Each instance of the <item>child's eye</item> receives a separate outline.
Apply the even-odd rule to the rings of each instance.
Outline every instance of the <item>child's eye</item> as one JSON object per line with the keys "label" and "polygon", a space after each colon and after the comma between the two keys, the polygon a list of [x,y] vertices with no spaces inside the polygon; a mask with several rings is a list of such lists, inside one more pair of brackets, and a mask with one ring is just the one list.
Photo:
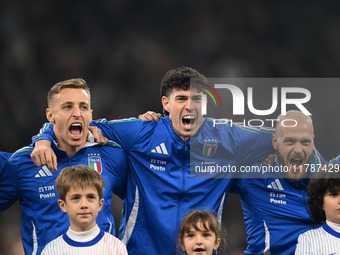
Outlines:
{"label": "child's eye", "polygon": [[210,237],[211,235],[211,233],[207,232],[208,233],[204,233],[203,236],[206,237]]}

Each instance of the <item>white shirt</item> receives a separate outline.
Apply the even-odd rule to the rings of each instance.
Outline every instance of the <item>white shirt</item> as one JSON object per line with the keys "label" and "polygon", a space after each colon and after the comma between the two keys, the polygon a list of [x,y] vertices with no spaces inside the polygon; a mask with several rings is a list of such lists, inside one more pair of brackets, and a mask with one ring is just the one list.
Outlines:
{"label": "white shirt", "polygon": [[44,255],[105,255],[127,255],[126,246],[119,239],[108,233],[101,230],[97,225],[89,231],[81,232],[77,232],[73,231],[69,228],[67,232],[47,244],[41,254]]}
{"label": "white shirt", "polygon": [[310,230],[300,235],[298,239],[298,243],[296,248],[295,255],[317,254],[318,255],[322,254],[333,255],[340,255],[340,225],[332,222],[326,221],[326,224],[319,228]]}

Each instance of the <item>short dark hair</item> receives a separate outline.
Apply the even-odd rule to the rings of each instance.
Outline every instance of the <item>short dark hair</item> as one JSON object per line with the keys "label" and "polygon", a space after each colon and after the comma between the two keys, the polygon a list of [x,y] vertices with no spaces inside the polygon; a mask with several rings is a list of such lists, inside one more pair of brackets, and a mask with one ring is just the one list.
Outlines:
{"label": "short dark hair", "polygon": [[[340,179],[338,173],[328,171],[324,171],[320,169],[321,171],[315,179],[311,180],[308,186],[308,193],[309,197],[308,202],[310,210],[311,215],[314,220],[320,222],[325,222],[326,216],[324,210],[323,211],[324,197],[327,192],[336,193],[340,192]],[[323,166],[324,169],[330,169],[329,167]]]}
{"label": "short dark hair", "polygon": [[193,78],[202,79],[206,79],[206,77],[194,69],[189,67],[183,66],[168,71],[163,78],[161,84],[161,97],[165,96],[168,97],[174,88],[177,89],[189,90],[190,88],[190,79]]}

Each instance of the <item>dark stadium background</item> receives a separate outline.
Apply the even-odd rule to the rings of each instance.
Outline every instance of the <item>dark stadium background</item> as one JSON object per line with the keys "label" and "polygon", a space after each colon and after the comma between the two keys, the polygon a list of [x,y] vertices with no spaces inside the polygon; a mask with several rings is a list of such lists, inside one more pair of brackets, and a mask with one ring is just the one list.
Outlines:
{"label": "dark stadium background", "polygon": [[[161,111],[159,88],[161,78],[168,69],[183,65],[193,67],[208,77],[340,77],[340,3],[336,1],[234,1],[220,0],[207,1],[169,0],[149,1],[99,0],[95,1],[79,0],[68,1],[22,0],[13,0],[0,2],[0,150],[12,152],[30,143],[32,135],[36,134],[45,121],[46,97],[49,88],[56,82],[70,78],[83,77],[90,85],[95,118],[104,117],[111,119],[135,116],[148,110]],[[339,120],[339,87],[327,88],[320,86],[318,93],[313,94],[313,115],[317,147],[327,161],[340,153]],[[238,197],[230,196],[225,212],[224,224],[229,234],[227,238],[227,254],[240,254],[245,245],[244,227]],[[20,211],[17,206],[0,214],[0,254],[20,254]],[[115,216],[119,216],[121,203],[115,199]]]}

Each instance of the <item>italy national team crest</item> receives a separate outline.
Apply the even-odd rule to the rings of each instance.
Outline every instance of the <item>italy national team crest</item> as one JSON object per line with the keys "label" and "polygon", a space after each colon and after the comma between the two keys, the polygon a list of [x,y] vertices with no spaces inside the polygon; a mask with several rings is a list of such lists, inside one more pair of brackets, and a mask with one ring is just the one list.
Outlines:
{"label": "italy national team crest", "polygon": [[90,154],[92,155],[89,155],[88,160],[89,167],[95,170],[99,173],[101,174],[102,170],[101,158],[100,157],[98,153],[98,155],[94,154]]}
{"label": "italy national team crest", "polygon": [[202,152],[203,156],[208,157],[210,157],[214,155],[216,151],[218,146],[218,142],[217,141],[212,139],[213,140],[205,140],[203,150]]}

